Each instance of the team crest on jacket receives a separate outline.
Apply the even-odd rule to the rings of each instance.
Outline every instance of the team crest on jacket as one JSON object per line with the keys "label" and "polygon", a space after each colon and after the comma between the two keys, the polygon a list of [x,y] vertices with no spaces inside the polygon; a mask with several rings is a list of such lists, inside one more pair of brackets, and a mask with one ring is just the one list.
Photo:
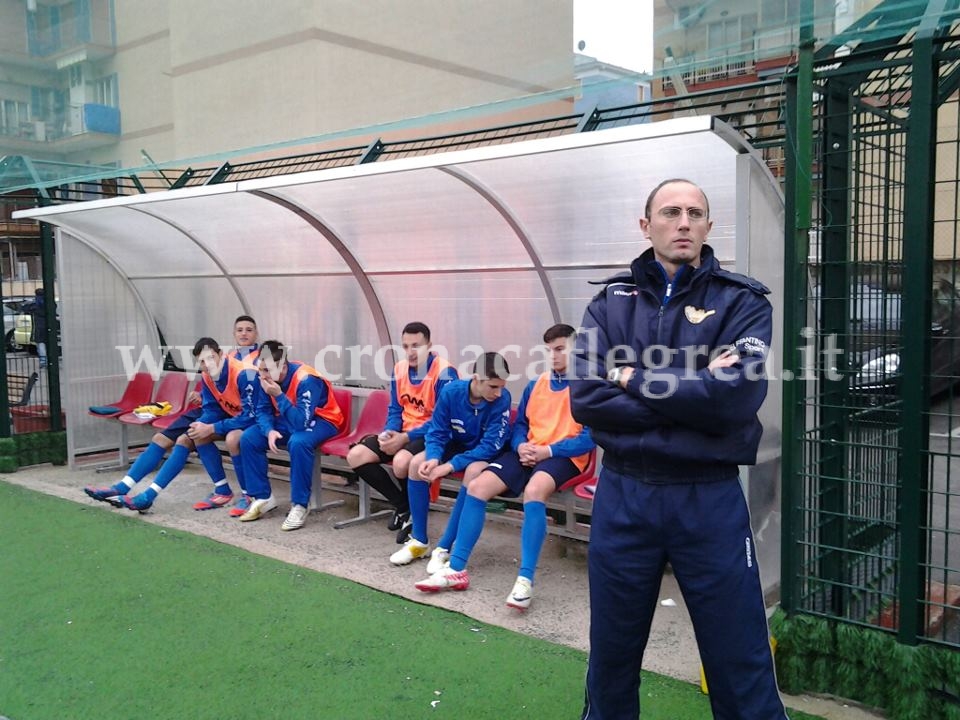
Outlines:
{"label": "team crest on jacket", "polygon": [[685,316],[690,323],[694,324],[698,324],[704,321],[708,317],[715,314],[716,310],[711,310],[699,309],[693,306],[688,305],[684,309]]}

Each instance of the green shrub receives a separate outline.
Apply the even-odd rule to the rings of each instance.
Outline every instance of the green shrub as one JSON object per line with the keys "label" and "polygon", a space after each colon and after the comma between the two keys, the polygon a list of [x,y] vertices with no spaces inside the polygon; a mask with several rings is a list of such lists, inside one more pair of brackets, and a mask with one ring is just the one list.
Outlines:
{"label": "green shrub", "polygon": [[947,695],[956,693],[960,684],[960,651],[930,645],[910,646],[901,644],[891,633],[805,615],[788,616],[779,610],[770,621],[771,632],[777,640],[776,664],[781,688],[787,693],[813,692],[833,694],[886,710],[892,720],[929,720],[933,718],[960,720],[960,707]]}

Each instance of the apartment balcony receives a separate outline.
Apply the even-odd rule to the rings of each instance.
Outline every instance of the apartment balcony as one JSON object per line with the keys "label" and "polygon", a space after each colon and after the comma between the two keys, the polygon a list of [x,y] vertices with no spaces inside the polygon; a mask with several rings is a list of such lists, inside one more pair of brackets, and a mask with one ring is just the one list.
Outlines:
{"label": "apartment balcony", "polygon": [[109,21],[96,21],[92,19],[78,19],[62,23],[43,29],[28,28],[27,45],[29,55],[46,66],[60,69],[76,62],[91,61],[95,62],[111,56],[116,52]]}
{"label": "apartment balcony", "polygon": [[[725,84],[735,84],[756,75],[755,63],[752,58],[748,59],[740,56],[733,58],[715,58],[696,61],[688,57],[680,59],[672,67],[673,71],[671,76],[665,76],[662,81],[662,86],[665,93],[672,94],[676,92],[675,81],[678,74],[689,93],[696,86],[708,86],[713,87]],[[696,87],[697,90],[707,89],[704,87]],[[666,72],[671,69],[665,66]]]}
{"label": "apartment balcony", "polygon": [[671,74],[663,79],[662,87],[665,94],[674,93],[677,76],[681,79],[689,92],[739,84],[751,80],[781,73],[795,56],[799,41],[799,30],[795,26],[756,30],[740,47],[740,52],[711,56],[709,51],[699,50],[674,58],[673,65],[663,64],[664,71]]}
{"label": "apartment balcony", "polygon": [[99,104],[88,103],[71,105],[68,112],[45,120],[39,119],[11,126],[0,126],[0,154],[29,154],[42,151],[68,153],[109,146],[118,142],[121,131],[120,114],[119,109]]}

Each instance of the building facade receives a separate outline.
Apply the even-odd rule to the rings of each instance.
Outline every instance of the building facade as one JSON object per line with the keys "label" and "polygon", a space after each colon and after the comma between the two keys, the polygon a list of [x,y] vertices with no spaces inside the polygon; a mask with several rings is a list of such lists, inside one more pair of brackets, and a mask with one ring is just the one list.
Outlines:
{"label": "building facade", "polygon": [[571,87],[574,68],[569,44],[572,33],[572,2],[491,0],[480,4],[430,0],[414,4],[375,0],[279,0],[273,3],[229,0],[134,2],[110,0],[0,0],[0,156],[15,154],[71,163],[129,167],[284,143],[519,98]]}

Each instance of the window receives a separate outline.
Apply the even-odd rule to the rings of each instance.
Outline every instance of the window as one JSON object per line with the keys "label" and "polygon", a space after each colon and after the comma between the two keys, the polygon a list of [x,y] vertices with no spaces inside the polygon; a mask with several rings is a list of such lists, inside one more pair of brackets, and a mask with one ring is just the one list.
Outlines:
{"label": "window", "polygon": [[0,132],[10,135],[20,135],[23,125],[29,122],[30,118],[30,112],[29,103],[5,99],[0,101]]}
{"label": "window", "polygon": [[114,107],[119,107],[117,73],[100,78],[93,83],[93,101],[98,104]]}
{"label": "window", "polygon": [[81,63],[76,63],[69,66],[68,71],[69,83],[70,87],[78,87],[82,85],[83,81],[83,69]]}
{"label": "window", "polygon": [[675,9],[675,28],[687,28],[697,24],[704,14],[706,10],[706,4],[698,4],[696,5],[684,5],[680,6]]}
{"label": "window", "polygon": [[764,27],[781,26],[798,22],[800,10],[799,5],[799,0],[761,0],[761,22]]}
{"label": "window", "polygon": [[756,29],[757,21],[756,12],[709,23],[707,27],[707,57],[716,58],[727,57],[752,53],[753,47],[753,36]]}

